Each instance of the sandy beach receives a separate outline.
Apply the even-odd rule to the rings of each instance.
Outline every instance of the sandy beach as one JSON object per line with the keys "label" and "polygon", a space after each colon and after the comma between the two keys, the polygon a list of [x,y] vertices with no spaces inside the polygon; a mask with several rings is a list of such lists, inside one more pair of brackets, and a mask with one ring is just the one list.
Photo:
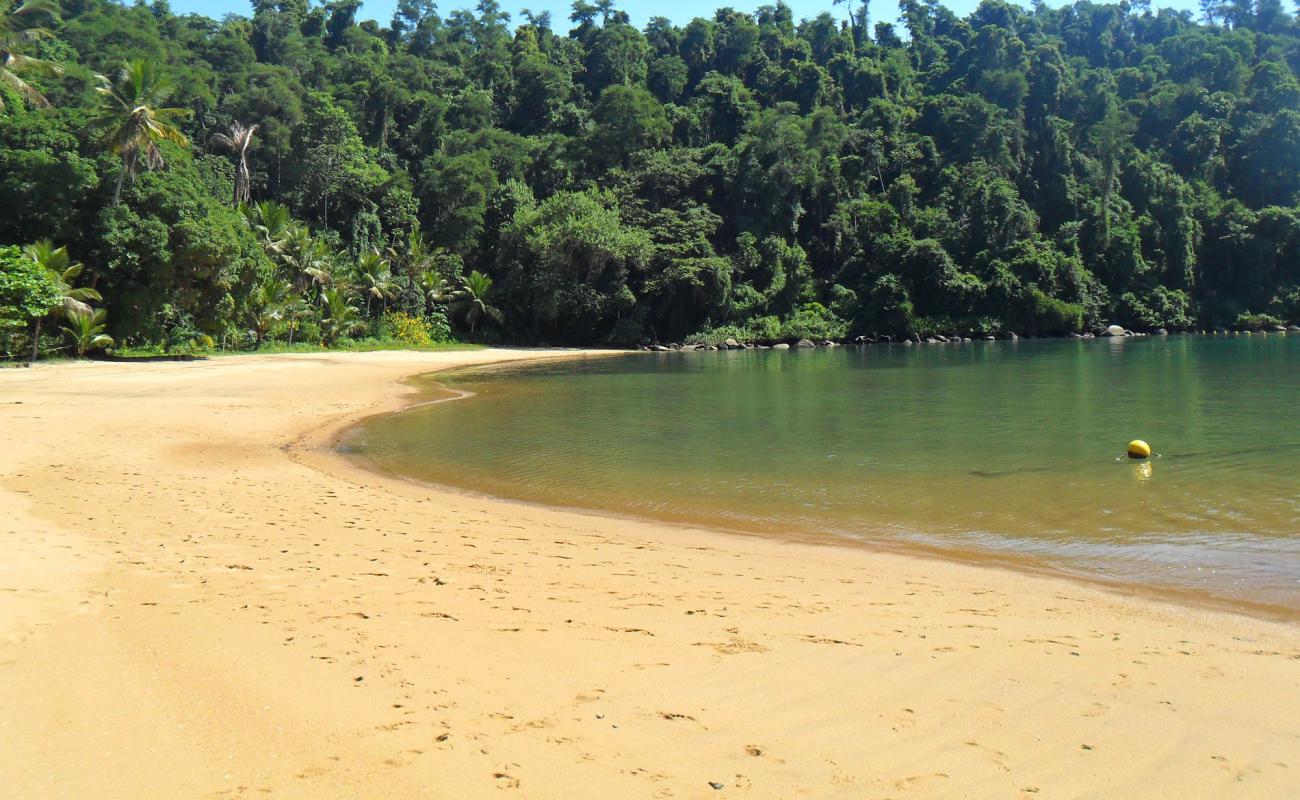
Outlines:
{"label": "sandy beach", "polygon": [[760,538],[568,512],[437,490],[367,471],[332,451],[335,436],[365,415],[399,408],[417,396],[401,379],[440,368],[518,358],[575,357],[574,352],[488,350],[229,357],[190,363],[79,363],[0,372],[0,796],[7,798],[723,798],[1080,797],[1279,798],[1300,796],[1300,625],[1113,592],[1065,579],[940,559]]}

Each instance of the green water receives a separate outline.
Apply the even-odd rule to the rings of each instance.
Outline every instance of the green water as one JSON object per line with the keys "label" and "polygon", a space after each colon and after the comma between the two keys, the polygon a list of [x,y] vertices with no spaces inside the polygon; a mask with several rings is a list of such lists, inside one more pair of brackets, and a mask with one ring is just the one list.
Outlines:
{"label": "green water", "polygon": [[[475,395],[374,420],[355,433],[350,446],[392,470],[421,479],[513,498],[748,530],[944,547],[1035,562],[1090,577],[1187,589],[1213,596],[1300,609],[1300,415],[1300,336],[1251,336],[1036,341],[800,350],[643,354],[495,368],[439,377],[446,386]],[[1147,439],[1161,457],[1141,463],[1115,457],[1136,437]]]}

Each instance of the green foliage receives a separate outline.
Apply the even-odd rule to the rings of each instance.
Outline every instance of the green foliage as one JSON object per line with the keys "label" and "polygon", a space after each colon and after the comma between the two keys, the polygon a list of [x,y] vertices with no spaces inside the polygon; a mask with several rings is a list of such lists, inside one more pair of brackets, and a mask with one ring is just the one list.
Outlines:
{"label": "green foliage", "polygon": [[344,289],[336,287],[321,291],[320,302],[322,312],[320,323],[322,343],[327,346],[334,346],[360,332],[366,327],[357,310],[352,304]]}
{"label": "green foliage", "polygon": [[[1048,296],[1036,288],[1031,288],[1028,292],[1029,296],[1024,305],[1024,311],[1021,319],[1024,332],[1031,334],[1062,334],[1081,331],[1084,323],[1085,310],[1081,304],[1070,303]],[[1156,327],[1154,324],[1145,327]]]}
{"label": "green foliage", "polygon": [[[61,18],[48,0],[0,1],[0,241],[62,251],[68,267],[48,267],[63,308],[107,307],[109,331],[123,349],[288,348],[415,337],[413,319],[463,332],[525,342],[632,343],[644,340],[837,338],[862,333],[1061,333],[1112,320],[1136,328],[1234,324],[1242,315],[1294,320],[1300,311],[1300,23],[1275,3],[1207,6],[1207,23],[1141,5],[1018,6],[986,1],[964,19],[935,3],[904,3],[905,37],[851,2],[847,27],[828,12],[797,22],[786,5],[721,10],[679,25],[658,17],[639,31],[611,3],[575,3],[568,35],[529,12],[515,26],[495,1],[441,15],[426,0],[401,0],[390,24],[357,21],[358,4],[254,3],[250,19],[175,16],[164,3],[66,2]],[[40,319],[8,304],[5,347],[41,345]],[[71,253],[87,265],[70,277]]]}
{"label": "green foliage", "polygon": [[79,310],[68,311],[66,324],[60,329],[72,343],[78,356],[85,356],[88,352],[113,346],[113,339],[105,333],[107,312],[101,308],[93,311]]}
{"label": "green foliage", "polygon": [[538,204],[525,197],[509,221],[503,225],[497,263],[503,277],[503,293],[510,317],[530,337],[553,336],[594,342],[608,337],[616,321],[633,309],[637,300],[628,285],[629,275],[641,268],[653,249],[646,232],[623,225],[613,198],[590,192],[561,192]]}
{"label": "green foliage", "polygon": [[1234,320],[1233,327],[1239,330],[1249,330],[1256,331],[1281,325],[1284,321],[1276,317],[1266,314],[1260,314],[1244,312]]}
{"label": "green foliage", "polygon": [[805,304],[796,310],[781,326],[781,338],[789,340],[807,339],[818,340],[843,338],[848,332],[846,323],[823,305],[814,302]]}
{"label": "green foliage", "polygon": [[23,78],[35,75],[51,76],[61,73],[61,69],[56,63],[36,58],[24,52],[32,43],[49,38],[52,34],[46,24],[58,21],[58,4],[52,0],[1,0],[0,5],[0,112],[5,110],[5,94],[12,93],[35,106],[48,106],[49,102],[39,89]]}
{"label": "green foliage", "polygon": [[19,248],[12,246],[0,246],[0,325],[4,326],[3,330],[12,331],[49,314],[60,307],[64,294],[55,276],[39,263],[27,257]]}
{"label": "green foliage", "polygon": [[431,318],[418,317],[401,312],[390,311],[385,314],[382,321],[381,328],[384,333],[383,338],[408,346],[419,348],[427,348],[437,344],[451,341],[450,330],[444,316],[436,315]]}

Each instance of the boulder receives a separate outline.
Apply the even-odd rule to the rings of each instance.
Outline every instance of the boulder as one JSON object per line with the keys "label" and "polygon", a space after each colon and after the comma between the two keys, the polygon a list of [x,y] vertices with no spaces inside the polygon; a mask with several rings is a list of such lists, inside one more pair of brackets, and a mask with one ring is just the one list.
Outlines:
{"label": "boulder", "polygon": [[995,341],[996,337],[992,335],[988,335],[984,337],[985,341]]}
{"label": "boulder", "polygon": [[1011,340],[1017,340],[1020,338],[1016,333],[1012,331],[1007,331],[1007,338]]}
{"label": "boulder", "polygon": [[1156,329],[1155,334],[1162,336],[1167,336],[1169,333],[1166,328],[1161,327],[1161,328]]}
{"label": "boulder", "polygon": [[1290,332],[1300,332],[1300,326],[1295,325],[1291,325],[1286,328]]}
{"label": "boulder", "polygon": [[1122,326],[1116,325],[1110,325],[1105,330],[1104,335],[1115,337],[1120,337],[1125,335],[1125,330]]}
{"label": "boulder", "polygon": [[801,348],[814,348],[816,347],[815,343],[808,339],[801,339],[796,343],[796,347]]}
{"label": "boulder", "polygon": [[1278,332],[1284,332],[1288,329],[1285,325],[1277,324],[1270,327],[1271,330]]}
{"label": "boulder", "polygon": [[772,345],[773,349],[778,350],[786,350],[790,349],[790,345],[787,343],[779,343]]}
{"label": "boulder", "polygon": [[734,338],[727,338],[724,343],[729,349],[739,349],[741,346],[738,340]]}
{"label": "boulder", "polygon": [[661,344],[652,345],[650,349],[656,352],[670,352],[672,349]]}

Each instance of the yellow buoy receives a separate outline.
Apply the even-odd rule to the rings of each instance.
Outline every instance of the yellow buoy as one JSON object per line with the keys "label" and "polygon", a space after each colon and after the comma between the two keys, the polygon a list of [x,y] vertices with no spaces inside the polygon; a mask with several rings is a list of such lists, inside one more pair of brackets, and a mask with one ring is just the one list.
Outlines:
{"label": "yellow buoy", "polygon": [[1148,443],[1142,440],[1132,440],[1127,447],[1127,453],[1130,458],[1137,459],[1150,458],[1152,451]]}

